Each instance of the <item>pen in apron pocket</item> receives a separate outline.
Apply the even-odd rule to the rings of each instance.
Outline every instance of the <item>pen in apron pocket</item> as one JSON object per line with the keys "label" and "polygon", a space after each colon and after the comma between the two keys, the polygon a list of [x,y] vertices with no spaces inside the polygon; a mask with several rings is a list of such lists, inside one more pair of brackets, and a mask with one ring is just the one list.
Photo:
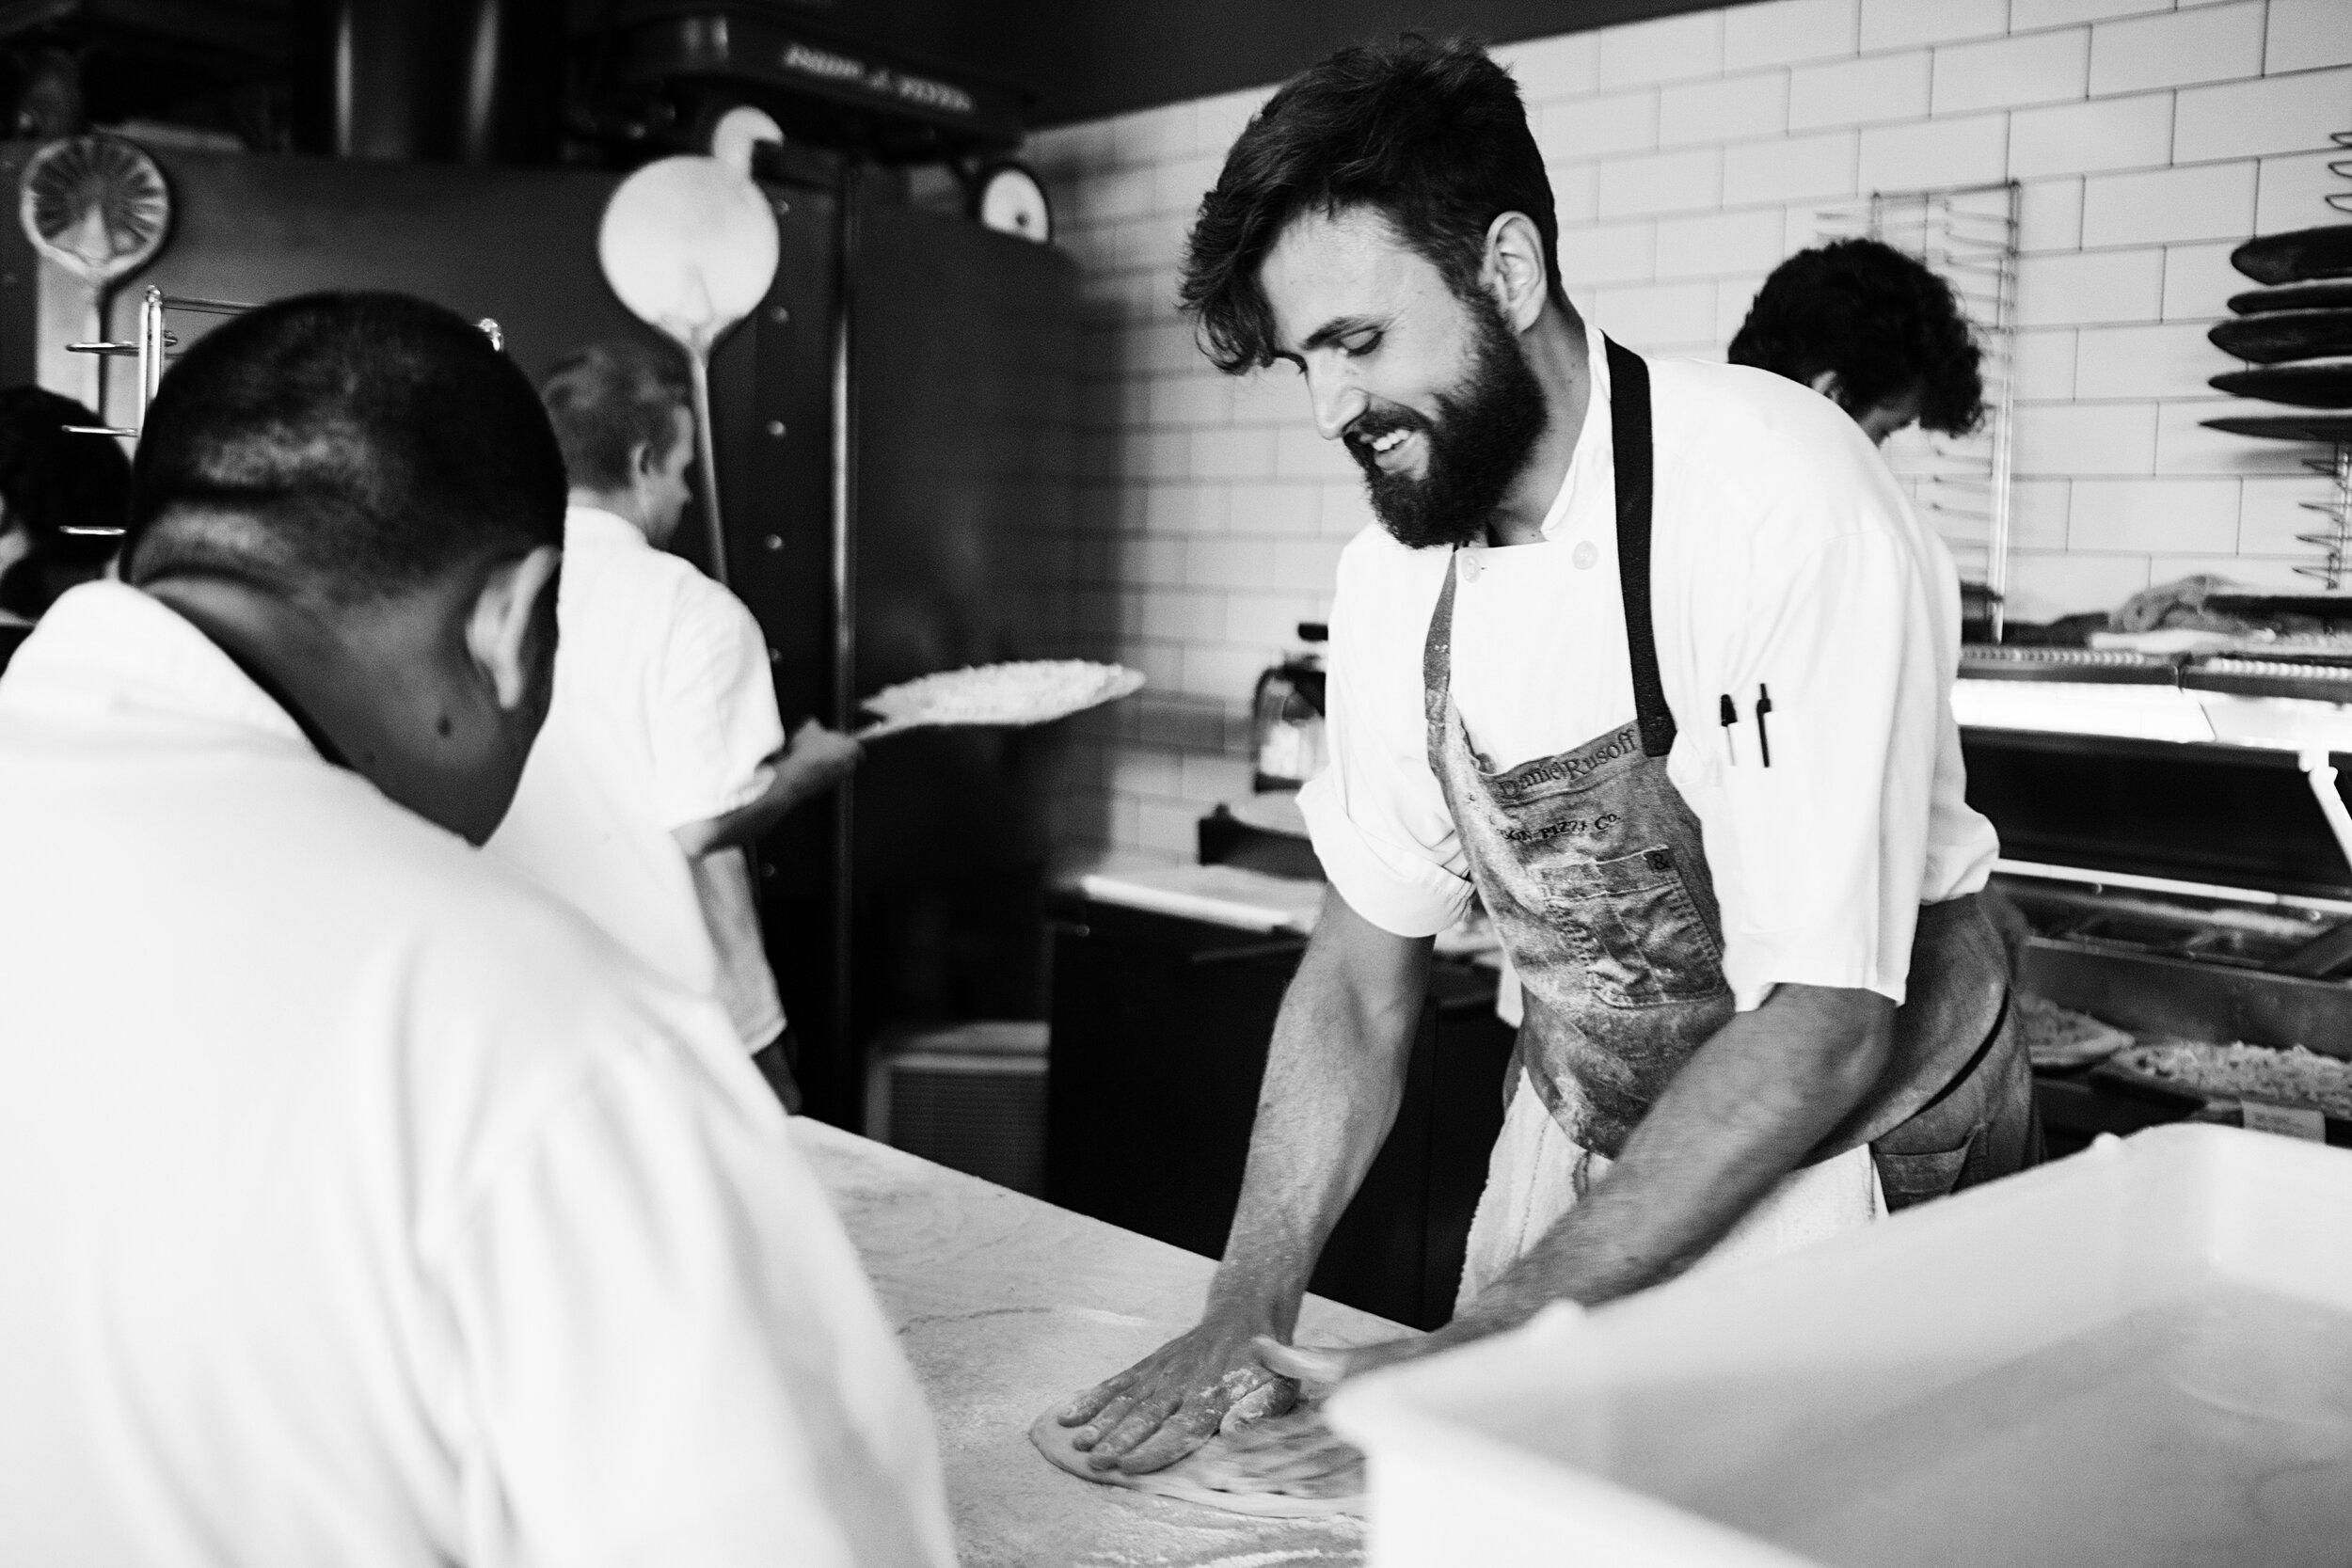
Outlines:
{"label": "pen in apron pocket", "polygon": [[1727,766],[1736,766],[1737,760],[1732,728],[1739,721],[1737,707],[1732,698],[1727,694],[1721,694],[1719,698],[1719,716],[1725,746]]}
{"label": "pen in apron pocket", "polygon": [[1755,707],[1760,755],[1762,766],[1769,768],[1771,765],[1768,729],[1766,723],[1766,715],[1772,711],[1772,705],[1766,686],[1759,682],[1757,698]]}

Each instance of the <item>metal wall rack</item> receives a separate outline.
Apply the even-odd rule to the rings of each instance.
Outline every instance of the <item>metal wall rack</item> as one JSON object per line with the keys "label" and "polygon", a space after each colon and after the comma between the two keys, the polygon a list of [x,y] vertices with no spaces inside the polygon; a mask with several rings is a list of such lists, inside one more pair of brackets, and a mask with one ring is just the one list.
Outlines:
{"label": "metal wall rack", "polygon": [[1982,580],[1988,594],[1989,635],[1996,642],[2002,636],[2010,554],[2016,296],[2021,190],[2016,181],[1906,192],[1871,194],[1864,204],[1820,214],[1824,230],[1859,232],[1918,259],[1950,283],[1977,336],[1981,351],[1986,417],[1977,433],[1962,438],[1920,433],[1889,440],[1888,462],[1920,511],[1960,554],[1983,549]]}

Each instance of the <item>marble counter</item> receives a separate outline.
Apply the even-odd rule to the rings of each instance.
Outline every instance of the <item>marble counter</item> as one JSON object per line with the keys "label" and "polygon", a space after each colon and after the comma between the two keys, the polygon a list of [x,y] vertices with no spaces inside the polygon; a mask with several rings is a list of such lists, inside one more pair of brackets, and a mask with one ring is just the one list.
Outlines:
{"label": "marble counter", "polygon": [[[949,1501],[965,1568],[1188,1568],[1222,1563],[1259,1568],[1359,1563],[1364,1528],[1356,1520],[1265,1521],[1084,1482],[1048,1466],[1026,1441],[1026,1427],[1041,1409],[1132,1362],[1195,1321],[1214,1265],[1201,1257],[1039,1201],[814,1121],[796,1117],[799,1141],[834,1203],[927,1393],[939,1431]],[[1298,1332],[1307,1342],[1362,1343],[1409,1332],[1383,1319],[1319,1298],[1308,1299]]]}

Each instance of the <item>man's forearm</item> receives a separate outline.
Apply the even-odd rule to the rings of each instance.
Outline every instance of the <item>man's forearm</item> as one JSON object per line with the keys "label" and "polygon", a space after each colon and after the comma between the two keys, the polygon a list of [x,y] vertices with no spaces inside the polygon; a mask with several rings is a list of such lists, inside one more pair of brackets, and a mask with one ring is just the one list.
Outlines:
{"label": "man's forearm", "polygon": [[828,782],[816,777],[815,771],[785,752],[769,764],[770,777],[761,793],[746,804],[717,817],[675,831],[675,835],[690,858],[756,842],[790,813],[822,791]]}
{"label": "man's forearm", "polygon": [[[1378,1152],[1396,1115],[1426,982],[1428,942],[1410,943],[1366,926],[1335,895],[1329,899],[1318,937],[1285,995],[1269,1050],[1241,1194],[1222,1262],[1210,1292],[1208,1309],[1287,1338],[1319,1253]],[[1350,963],[1347,949],[1359,942],[1389,948],[1390,961],[1370,965]]]}
{"label": "man's forearm", "polygon": [[1665,1280],[1694,1262],[1799,1164],[1876,1084],[1886,1060],[1894,1005],[1870,993],[1784,985],[1764,1007],[1737,1016],[1692,1056],[1645,1117],[1609,1172],[1535,1246],[1465,1310],[1446,1331],[1452,1338],[1473,1338],[1515,1326],[1555,1299],[1598,1304]]}

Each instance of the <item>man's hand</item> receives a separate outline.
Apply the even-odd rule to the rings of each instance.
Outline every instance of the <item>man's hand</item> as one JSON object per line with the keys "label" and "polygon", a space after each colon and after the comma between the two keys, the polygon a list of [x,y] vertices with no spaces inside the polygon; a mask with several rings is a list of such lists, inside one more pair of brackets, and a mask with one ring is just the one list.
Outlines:
{"label": "man's hand", "polygon": [[1161,1469],[1188,1454],[1216,1434],[1238,1405],[1244,1420],[1288,1410],[1294,1397],[1291,1386],[1267,1370],[1253,1350],[1251,1330],[1228,1326],[1212,1318],[1073,1401],[1057,1417],[1063,1426],[1084,1426],[1073,1440],[1074,1448],[1089,1452],[1092,1468],[1139,1474]]}
{"label": "man's hand", "polygon": [[831,730],[813,718],[803,722],[791,737],[781,758],[783,764],[802,771],[807,793],[813,795],[832,786],[853,772],[863,759],[864,746],[846,734]]}

